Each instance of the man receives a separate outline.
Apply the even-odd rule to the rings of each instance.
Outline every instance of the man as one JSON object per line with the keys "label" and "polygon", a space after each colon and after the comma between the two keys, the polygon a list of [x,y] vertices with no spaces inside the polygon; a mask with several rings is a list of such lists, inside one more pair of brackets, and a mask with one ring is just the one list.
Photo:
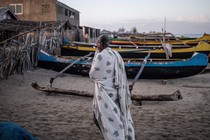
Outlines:
{"label": "man", "polygon": [[135,140],[135,136],[133,123],[130,111],[131,102],[129,89],[126,75],[125,70],[124,63],[119,53],[113,50],[109,46],[109,38],[105,35],[101,35],[97,41],[97,48],[89,74],[91,79],[95,82],[95,93],[93,101],[93,108],[94,116],[99,127],[105,139],[106,140]]}
{"label": "man", "polygon": [[88,33],[85,33],[84,38],[85,38],[85,42],[88,43],[89,41],[89,37]]}

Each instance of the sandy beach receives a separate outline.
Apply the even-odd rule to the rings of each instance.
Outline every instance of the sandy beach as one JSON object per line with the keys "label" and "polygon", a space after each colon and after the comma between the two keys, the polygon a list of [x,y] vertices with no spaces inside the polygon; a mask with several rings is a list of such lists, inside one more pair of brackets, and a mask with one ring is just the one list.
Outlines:
{"label": "sandy beach", "polygon": [[[56,72],[39,68],[33,71],[28,71],[23,74],[25,75],[12,75],[6,80],[0,81],[0,121],[5,121],[14,122],[20,125],[37,137],[38,137],[42,140],[103,140],[103,137],[94,123],[92,119],[92,98],[77,96],[52,94],[48,97],[42,92],[36,90],[31,87],[31,82],[35,81],[42,86],[49,86],[49,79],[57,74]],[[132,94],[152,95],[157,94],[170,94],[180,89],[183,99],[178,101],[143,101],[142,107],[135,103],[133,104],[131,110],[135,126],[135,129],[137,140],[208,140],[210,136],[210,73],[206,73],[190,77],[184,78],[167,80],[167,84],[163,84],[161,80],[156,80],[140,79],[135,85]],[[68,89],[87,91],[93,93],[94,91],[94,83],[87,77],[76,75],[65,74],[54,80],[53,87]]]}

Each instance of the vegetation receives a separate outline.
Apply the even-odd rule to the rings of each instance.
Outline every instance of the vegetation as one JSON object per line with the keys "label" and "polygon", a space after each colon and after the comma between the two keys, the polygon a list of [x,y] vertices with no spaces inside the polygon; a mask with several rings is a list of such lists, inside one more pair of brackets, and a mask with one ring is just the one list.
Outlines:
{"label": "vegetation", "polygon": [[137,33],[137,28],[135,27],[134,26],[131,30],[132,33],[135,34]]}
{"label": "vegetation", "polygon": [[118,32],[125,32],[125,28],[123,27],[122,27],[118,29]]}

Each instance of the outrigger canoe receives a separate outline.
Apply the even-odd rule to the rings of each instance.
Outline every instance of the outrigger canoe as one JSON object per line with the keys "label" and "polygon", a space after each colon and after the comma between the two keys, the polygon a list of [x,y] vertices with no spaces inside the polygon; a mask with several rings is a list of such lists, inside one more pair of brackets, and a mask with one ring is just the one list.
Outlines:
{"label": "outrigger canoe", "polygon": [[188,46],[193,46],[197,45],[200,41],[205,41],[209,43],[210,43],[210,34],[208,34],[204,33],[202,37],[197,38],[185,37],[175,37],[172,33],[168,32],[163,32],[165,33],[157,33],[139,34],[120,34],[116,37],[118,38],[111,38],[111,43],[109,44],[120,45],[132,45],[132,43],[136,43],[134,44],[144,46],[149,46],[154,45],[152,46],[161,45],[163,41],[164,42],[170,44],[171,44],[174,46],[185,46],[190,45]]}
{"label": "outrigger canoe", "polygon": [[132,45],[132,43],[136,43],[134,44],[143,46],[149,46],[153,45],[153,46],[157,45],[161,45],[164,39],[165,43],[171,44],[174,46],[185,46],[190,45],[188,46],[193,46],[197,45],[200,41],[205,41],[209,43],[210,43],[210,34],[203,34],[203,36],[198,38],[191,38],[179,37],[181,38],[176,37],[171,33],[156,33],[152,34],[144,34],[132,35],[125,37],[114,38],[111,40],[111,44],[118,45]]}
{"label": "outrigger canoe", "polygon": [[179,39],[172,34],[173,33],[167,32],[163,32],[165,33],[154,33],[134,34],[126,34],[128,33],[123,34],[121,33],[117,35],[117,38],[111,38],[111,40],[110,44],[121,45],[132,45],[132,43],[135,43],[136,45],[147,46],[152,46],[161,45],[163,41],[164,42],[169,44],[178,45],[185,45],[182,40]]}
{"label": "outrigger canoe", "polygon": [[[166,54],[164,49],[160,46],[152,47],[146,49],[146,48],[139,47],[135,46],[125,47],[127,46],[110,45],[110,47],[119,52],[123,58],[127,59],[130,58],[144,58],[148,53],[148,52],[150,48],[151,52],[150,58],[155,59],[164,59],[166,58]],[[196,45],[198,46],[193,47],[173,48],[172,49],[172,56],[169,58],[174,59],[186,59],[191,58],[194,52],[197,52],[204,53],[207,55],[209,54],[210,50],[210,44],[207,43],[203,41],[200,42]],[[77,43],[70,44],[62,47],[61,50],[61,55],[66,56],[83,56],[88,54],[91,52],[95,52],[96,48],[95,43],[83,43],[75,42]]]}
{"label": "outrigger canoe", "polygon": [[203,36],[195,39],[191,39],[183,40],[184,44],[190,45],[194,45],[199,43],[200,41],[204,41],[208,43],[210,43],[210,34],[206,34],[206,32]]}
{"label": "outrigger canoe", "polygon": [[[190,58],[177,61],[152,61],[152,59],[149,60],[144,66],[143,72],[141,74],[140,78],[153,79],[166,79],[179,78],[191,76],[201,73],[207,67],[208,63],[208,58],[206,54],[200,53],[196,53]],[[47,53],[43,51],[40,51],[38,61],[39,59],[38,65],[39,67],[47,69],[51,69],[56,71],[60,71],[62,70],[69,65],[75,62],[77,60],[74,58],[67,59],[63,58],[54,56]],[[72,67],[65,71],[66,73],[82,75],[88,75],[91,65],[92,61],[92,57],[89,58],[84,60],[77,61]],[[132,78],[136,76],[142,66],[143,62],[135,61],[126,61],[125,64],[126,71],[128,78]]]}

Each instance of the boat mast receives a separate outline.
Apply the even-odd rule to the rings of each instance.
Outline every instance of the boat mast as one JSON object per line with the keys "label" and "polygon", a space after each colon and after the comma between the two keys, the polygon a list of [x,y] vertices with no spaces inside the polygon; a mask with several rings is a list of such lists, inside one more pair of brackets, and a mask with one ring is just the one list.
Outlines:
{"label": "boat mast", "polygon": [[166,16],[164,19],[164,25],[162,33],[163,31],[163,42],[165,45],[165,41],[166,29]]}

